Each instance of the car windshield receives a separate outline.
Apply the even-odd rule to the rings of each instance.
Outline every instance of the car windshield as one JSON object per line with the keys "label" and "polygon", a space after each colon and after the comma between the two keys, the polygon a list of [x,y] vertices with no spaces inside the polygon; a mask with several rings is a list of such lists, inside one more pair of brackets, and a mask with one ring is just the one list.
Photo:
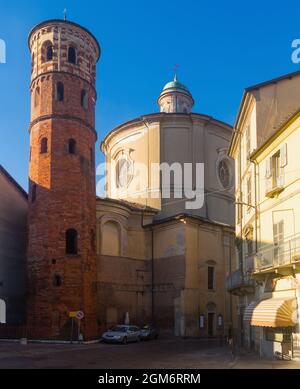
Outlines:
{"label": "car windshield", "polygon": [[112,328],[111,327],[110,331],[117,332],[125,332],[127,331],[127,327],[123,326],[116,326]]}

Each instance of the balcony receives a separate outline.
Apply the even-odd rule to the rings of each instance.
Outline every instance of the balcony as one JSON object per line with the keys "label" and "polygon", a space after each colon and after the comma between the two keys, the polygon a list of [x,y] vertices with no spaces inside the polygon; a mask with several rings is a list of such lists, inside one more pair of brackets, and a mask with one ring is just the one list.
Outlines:
{"label": "balcony", "polygon": [[254,274],[258,274],[267,273],[273,272],[282,275],[290,275],[292,270],[300,268],[300,235],[297,235],[292,238],[286,239],[282,244],[276,245],[272,244],[264,247],[260,249],[255,258],[254,265]]}
{"label": "balcony", "polygon": [[251,294],[254,293],[254,280],[250,279],[250,276],[245,274],[244,275],[240,268],[238,270],[234,272],[227,278],[226,283],[226,287],[228,291],[229,292],[235,295],[239,296],[243,296],[247,294]]}

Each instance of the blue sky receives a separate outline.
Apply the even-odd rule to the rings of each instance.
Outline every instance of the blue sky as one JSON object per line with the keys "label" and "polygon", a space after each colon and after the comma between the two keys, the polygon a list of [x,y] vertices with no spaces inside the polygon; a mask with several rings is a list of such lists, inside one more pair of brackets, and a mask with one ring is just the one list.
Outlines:
{"label": "blue sky", "polygon": [[28,128],[30,117],[30,98],[29,93],[30,71],[30,57],[27,45],[28,32],[36,24],[46,19],[63,18],[63,8],[68,9],[68,19],[87,27],[98,39],[102,48],[102,55],[97,70],[97,82],[98,98],[96,116],[96,127],[99,137],[97,145],[97,161],[103,160],[98,145],[106,133],[118,124],[141,115],[157,111],[156,99],[165,83],[172,79],[174,63],[180,65],[178,79],[188,86],[196,102],[194,111],[211,115],[230,124],[234,123],[243,90],[247,86],[284,74],[300,70],[300,66],[291,62],[291,42],[300,36],[300,1],[275,2],[254,0],[250,2],[226,1],[173,0],[169,1],[155,0],[57,1],[10,1],[1,3],[0,20],[0,39],[5,40],[7,47],[7,64],[0,64],[0,140],[0,163],[27,189],[28,154],[29,144]]}

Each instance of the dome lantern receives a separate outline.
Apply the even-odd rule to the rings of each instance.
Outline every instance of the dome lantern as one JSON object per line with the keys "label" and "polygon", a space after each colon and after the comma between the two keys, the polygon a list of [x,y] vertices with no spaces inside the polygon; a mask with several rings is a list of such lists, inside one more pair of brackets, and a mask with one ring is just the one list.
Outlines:
{"label": "dome lantern", "polygon": [[161,93],[158,99],[158,104],[160,107],[160,112],[171,113],[184,113],[189,114],[193,108],[194,102],[193,98],[187,87],[181,83],[177,80],[177,76],[175,75],[174,80],[166,84]]}

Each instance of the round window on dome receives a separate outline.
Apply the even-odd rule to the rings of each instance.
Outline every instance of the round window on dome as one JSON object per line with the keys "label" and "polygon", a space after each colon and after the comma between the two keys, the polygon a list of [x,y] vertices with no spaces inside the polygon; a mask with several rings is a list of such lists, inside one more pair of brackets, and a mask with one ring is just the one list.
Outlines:
{"label": "round window on dome", "polygon": [[131,161],[124,156],[123,156],[117,161],[116,168],[116,184],[118,188],[127,188],[130,183],[133,177],[133,165],[132,161]]}
{"label": "round window on dome", "polygon": [[231,168],[228,160],[226,159],[221,159],[223,160],[219,161],[217,170],[218,174],[218,177],[221,184],[224,189],[229,189],[231,186],[232,176],[231,172]]}

